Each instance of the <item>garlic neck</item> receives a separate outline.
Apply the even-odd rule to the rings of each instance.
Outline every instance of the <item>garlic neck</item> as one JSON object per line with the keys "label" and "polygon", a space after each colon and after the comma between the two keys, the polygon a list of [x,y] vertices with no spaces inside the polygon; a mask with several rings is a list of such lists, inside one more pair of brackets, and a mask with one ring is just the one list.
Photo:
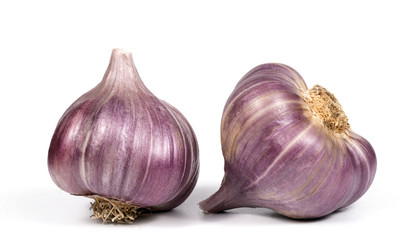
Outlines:
{"label": "garlic neck", "polygon": [[343,110],[341,106],[335,96],[326,89],[319,85],[315,85],[315,86],[307,91],[304,98],[307,103],[312,111],[314,116],[327,128],[333,132],[339,134],[345,133],[349,130],[350,126],[348,122],[348,119]]}
{"label": "garlic neck", "polygon": [[122,49],[113,49],[111,57],[110,62],[102,82],[106,86],[110,87],[112,89],[128,89],[136,91],[142,90],[147,91],[147,89],[144,85],[136,69],[133,59],[132,54]]}

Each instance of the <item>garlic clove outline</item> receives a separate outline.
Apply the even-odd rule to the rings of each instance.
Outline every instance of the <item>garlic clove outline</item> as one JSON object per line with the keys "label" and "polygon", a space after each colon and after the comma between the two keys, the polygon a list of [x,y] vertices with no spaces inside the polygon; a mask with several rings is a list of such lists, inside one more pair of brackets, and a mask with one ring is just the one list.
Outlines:
{"label": "garlic clove outline", "polygon": [[220,189],[214,194],[199,204],[205,212],[214,213],[238,207],[259,207],[268,208],[288,217],[302,219],[320,218],[353,203],[367,191],[373,181],[377,165],[375,152],[369,142],[352,131],[342,108],[333,94],[318,85],[309,90],[302,77],[292,68],[283,64],[270,63],[257,66],[249,72],[239,81],[224,107],[221,125],[221,142],[225,165],[225,174]]}
{"label": "garlic clove outline", "polygon": [[[48,156],[48,166],[50,175],[58,187],[71,194],[83,196],[100,197],[123,203],[139,209],[149,209],[153,211],[169,210],[179,205],[189,196],[196,184],[199,172],[199,153],[197,140],[194,132],[189,123],[179,111],[168,103],[159,99],[146,88],[137,71],[133,61],[132,54],[121,49],[113,49],[109,65],[102,81],[95,87],[80,97],[68,108],[59,121],[51,141]],[[116,217],[112,221],[121,222],[129,222],[134,220]],[[95,217],[103,214],[96,212]],[[101,218],[109,222],[109,218]]]}

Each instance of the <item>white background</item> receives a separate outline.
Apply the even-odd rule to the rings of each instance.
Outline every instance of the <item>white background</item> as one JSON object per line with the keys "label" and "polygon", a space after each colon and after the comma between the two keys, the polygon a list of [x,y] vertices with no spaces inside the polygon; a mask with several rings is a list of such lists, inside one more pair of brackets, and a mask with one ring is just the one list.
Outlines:
{"label": "white background", "polygon": [[[405,1],[241,1],[61,1],[0,1],[0,145],[0,185],[0,228],[3,236],[55,239],[93,238],[102,239],[186,238],[190,239],[208,237],[291,239],[336,239],[386,237],[412,239],[412,209],[413,132],[412,93],[413,69],[413,7]],[[254,66],[268,62],[279,62],[292,66],[303,76],[309,87],[318,83],[334,93],[344,108],[353,130],[368,139],[376,150],[378,165],[376,177],[369,191],[357,202],[344,210],[318,220],[308,221],[291,220],[265,209],[239,209],[216,215],[203,215],[196,204],[217,190],[224,173],[219,131],[221,114],[226,100],[240,78]],[[138,70],[147,87],[160,98],[167,101],[179,109],[191,123],[197,135],[200,147],[201,172],[198,183],[192,195],[180,206],[172,211],[141,219],[132,225],[101,224],[89,218],[89,199],[69,195],[53,184],[47,169],[47,153],[50,141],[58,120],[69,105],[82,94],[100,82],[106,69],[112,48],[123,48],[132,52]]]}

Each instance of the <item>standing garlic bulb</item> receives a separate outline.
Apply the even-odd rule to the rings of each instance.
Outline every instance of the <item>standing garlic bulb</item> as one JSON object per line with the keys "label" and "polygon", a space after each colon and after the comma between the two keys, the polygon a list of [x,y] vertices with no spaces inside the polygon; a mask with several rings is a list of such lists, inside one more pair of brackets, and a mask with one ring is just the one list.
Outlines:
{"label": "standing garlic bulb", "polygon": [[350,205],[362,196],[372,183],[376,169],[376,158],[373,148],[365,139],[351,131],[346,115],[334,95],[318,85],[309,90],[301,77],[294,69],[282,64],[264,64],[253,69],[241,79],[225,105],[221,126],[221,141],[225,164],[225,174],[220,190],[199,204],[202,210],[213,213],[239,207],[262,207],[271,209],[283,215],[293,218],[318,218]]}
{"label": "standing garlic bulb", "polygon": [[143,84],[134,65],[131,53],[114,48],[108,68],[101,83],[74,102],[66,111],[59,121],[50,145],[48,157],[49,172],[54,182],[63,190],[74,195],[88,196],[94,198],[95,202],[92,206],[95,218],[100,218],[104,221],[123,222],[131,222],[139,215],[148,211],[169,210],[181,204],[189,195],[197,182],[199,167],[197,140],[191,126],[179,111],[167,103],[155,97]]}

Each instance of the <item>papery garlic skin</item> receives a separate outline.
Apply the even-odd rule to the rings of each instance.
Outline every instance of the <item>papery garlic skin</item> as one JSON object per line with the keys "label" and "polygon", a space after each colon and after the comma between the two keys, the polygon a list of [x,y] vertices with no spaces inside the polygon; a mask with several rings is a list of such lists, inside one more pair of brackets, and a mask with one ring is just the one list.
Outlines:
{"label": "papery garlic skin", "polygon": [[120,49],[113,49],[110,63],[102,81],[94,88],[82,96],[71,105],[62,116],[57,126],[50,145],[48,159],[49,172],[54,182],[63,190],[74,195],[97,195],[153,210],[169,210],[179,205],[186,199],[193,189],[197,181],[199,169],[198,146],[195,135],[189,123],[179,111],[167,103],[157,98],[144,86],[135,67],[131,54]]}
{"label": "papery garlic skin", "polygon": [[[221,126],[221,137],[222,149],[225,161],[225,174],[221,187],[217,193],[200,203],[201,210],[212,213],[238,207],[262,207],[271,209],[283,215],[294,218],[319,218],[351,204],[361,197],[372,183],[376,170],[376,158],[374,150],[368,141],[350,130],[343,111],[343,121],[333,119],[329,126],[338,128],[332,130],[321,120],[309,103],[309,91],[302,78],[294,69],[282,64],[265,64],[256,67],[246,74],[239,82],[230,96],[225,106]],[[327,96],[335,97],[327,91]],[[338,103],[334,107],[342,108]],[[339,131],[340,123],[343,127]]]}

